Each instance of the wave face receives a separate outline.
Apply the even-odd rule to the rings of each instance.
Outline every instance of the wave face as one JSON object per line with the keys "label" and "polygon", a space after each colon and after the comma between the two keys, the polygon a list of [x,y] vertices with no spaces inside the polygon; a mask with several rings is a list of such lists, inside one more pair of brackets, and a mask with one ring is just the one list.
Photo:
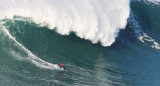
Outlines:
{"label": "wave face", "polygon": [[41,23],[41,25],[44,25],[48,24],[49,28],[52,29],[57,28],[57,32],[64,35],[68,35],[71,32],[75,32],[78,37],[82,38],[87,39],[93,42],[94,43],[101,42],[103,46],[110,46],[114,41],[115,43],[115,38],[117,37],[119,30],[120,29],[124,29],[126,25],[130,10],[129,5],[129,0],[121,0],[120,4],[119,1],[115,0],[109,1],[111,0],[75,0],[77,1],[73,0],[68,1],[64,0],[59,1],[55,0],[32,0],[34,1],[28,0],[23,1],[9,0],[2,1],[4,0],[2,0],[0,4],[0,12],[1,10],[0,18],[10,18],[12,19],[14,15],[16,15],[26,17],[31,17],[33,21],[37,23]]}
{"label": "wave face", "polygon": [[[54,0],[16,0],[0,0],[0,70],[0,86],[38,86],[84,86],[154,86],[158,86],[160,77],[160,39],[160,10],[160,0],[111,0],[69,0],[71,1],[61,0],[58,1]],[[66,73],[62,71],[57,64],[61,63],[61,62],[65,64]]]}
{"label": "wave face", "polygon": [[[14,38],[5,27],[1,27],[2,30],[6,35],[7,36],[13,41],[14,41],[16,45],[20,48],[21,48],[21,50],[25,52],[28,56],[29,57],[25,59],[28,60],[30,61],[37,66],[42,68],[54,70],[55,69],[60,70],[60,68],[55,64],[50,63],[43,60],[34,55],[32,52],[27,49]],[[20,57],[21,59],[21,56],[17,55],[16,54],[14,51],[11,51],[11,53],[14,57],[15,54],[16,57]],[[23,57],[22,59],[24,59]]]}

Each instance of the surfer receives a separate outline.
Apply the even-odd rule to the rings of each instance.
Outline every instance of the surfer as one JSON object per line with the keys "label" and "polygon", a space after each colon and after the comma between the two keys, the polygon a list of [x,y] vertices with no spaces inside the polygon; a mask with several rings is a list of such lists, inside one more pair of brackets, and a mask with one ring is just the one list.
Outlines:
{"label": "surfer", "polygon": [[64,64],[62,63],[60,63],[60,69],[63,68],[64,70],[63,66],[64,68]]}

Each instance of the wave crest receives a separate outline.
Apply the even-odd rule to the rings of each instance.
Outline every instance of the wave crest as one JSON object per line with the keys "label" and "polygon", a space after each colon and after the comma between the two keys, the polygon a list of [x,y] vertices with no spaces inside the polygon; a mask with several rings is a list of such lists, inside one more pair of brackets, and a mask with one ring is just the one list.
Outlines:
{"label": "wave crest", "polygon": [[82,38],[90,40],[94,43],[101,42],[103,46],[109,46],[114,42],[116,37],[117,37],[119,30],[125,28],[127,21],[127,19],[129,16],[130,9],[129,4],[129,0],[120,0],[122,1],[115,0],[109,1],[111,0],[69,0],[71,1],[62,0],[56,1],[58,0],[22,0],[24,1],[16,0],[0,0],[0,9],[1,15],[0,13],[0,18],[5,18],[5,17],[9,18],[13,18],[14,15],[22,16],[26,17],[30,17],[37,23],[42,23],[44,22],[48,24],[50,29],[57,27],[57,32],[63,35],[67,35],[72,31],[76,33],[76,35]]}

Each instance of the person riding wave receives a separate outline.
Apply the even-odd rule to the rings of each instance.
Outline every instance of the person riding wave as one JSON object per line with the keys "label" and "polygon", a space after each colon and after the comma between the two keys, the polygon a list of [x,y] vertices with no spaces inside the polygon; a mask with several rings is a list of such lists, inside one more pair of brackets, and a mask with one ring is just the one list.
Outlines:
{"label": "person riding wave", "polygon": [[64,70],[64,64],[62,63],[60,63],[60,69],[63,68]]}

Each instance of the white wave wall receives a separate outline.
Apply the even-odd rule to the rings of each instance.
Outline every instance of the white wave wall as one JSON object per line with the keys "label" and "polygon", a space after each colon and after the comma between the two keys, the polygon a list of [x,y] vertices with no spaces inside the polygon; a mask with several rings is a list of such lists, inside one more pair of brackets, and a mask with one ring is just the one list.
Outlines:
{"label": "white wave wall", "polygon": [[124,29],[127,23],[127,20],[129,16],[130,10],[130,0],[0,0],[0,17],[1,19],[5,18],[9,18],[12,19],[14,15],[26,17],[31,17],[34,22],[39,24],[39,23],[43,24],[44,23],[48,24],[50,29],[54,29],[54,27],[57,27],[57,32],[63,35],[67,35],[72,31],[76,33],[76,35],[82,38],[90,40],[94,43],[100,42],[104,46],[110,46],[114,41],[115,43],[115,39],[118,35],[118,33],[120,29]]}

